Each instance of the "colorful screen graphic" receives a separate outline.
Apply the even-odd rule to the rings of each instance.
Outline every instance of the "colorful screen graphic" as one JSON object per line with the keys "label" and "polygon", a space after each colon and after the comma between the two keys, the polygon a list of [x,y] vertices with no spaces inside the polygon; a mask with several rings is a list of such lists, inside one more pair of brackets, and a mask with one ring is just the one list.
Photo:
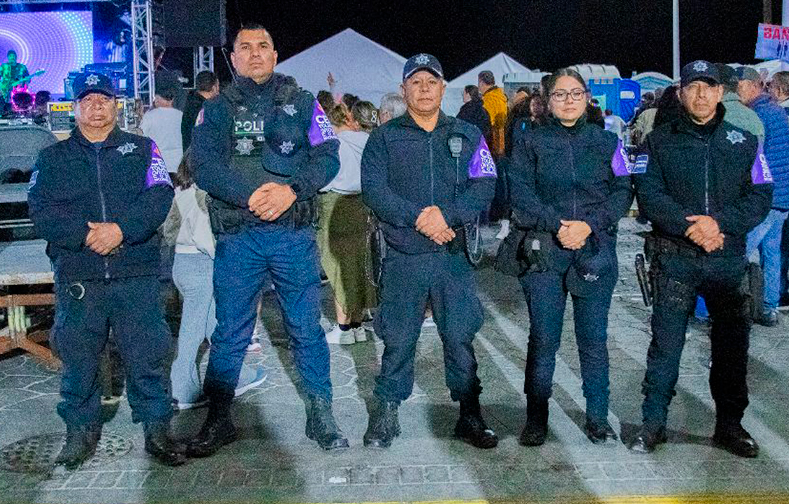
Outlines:
{"label": "colorful screen graphic", "polygon": [[90,11],[59,11],[53,12],[3,13],[0,16],[0,60],[5,61],[8,50],[15,49],[19,62],[25,64],[31,74],[41,69],[46,70],[44,74],[33,79],[29,84],[29,91],[47,90],[55,94],[62,94],[64,90],[64,79],[69,71],[78,70],[87,64],[93,63],[93,40],[92,15]]}

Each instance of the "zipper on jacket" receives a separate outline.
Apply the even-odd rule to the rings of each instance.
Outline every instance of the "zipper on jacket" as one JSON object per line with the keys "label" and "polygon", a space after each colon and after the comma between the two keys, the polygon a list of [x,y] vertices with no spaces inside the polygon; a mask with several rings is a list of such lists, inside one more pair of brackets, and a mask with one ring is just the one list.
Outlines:
{"label": "zipper on jacket", "polygon": [[434,184],[434,174],[433,151],[433,136],[432,132],[428,134],[429,158],[430,175],[431,187],[431,206],[435,205]]}
{"label": "zipper on jacket", "polygon": [[709,194],[709,169],[710,147],[710,142],[708,138],[705,142],[706,146],[705,161],[705,215],[710,215]]}
{"label": "zipper on jacket", "polygon": [[[96,163],[97,179],[102,215],[102,221],[107,222],[106,204],[102,185],[101,168],[100,155],[101,147],[95,144],[96,158]],[[105,279],[110,280],[109,265],[109,260],[107,256],[103,256],[105,271]]]}
{"label": "zipper on jacket", "polygon": [[573,208],[572,219],[575,220],[577,212],[577,177],[576,168],[574,162],[574,158],[572,148],[572,144],[569,136],[567,139],[569,155],[570,155],[570,164],[572,172],[573,182]]}

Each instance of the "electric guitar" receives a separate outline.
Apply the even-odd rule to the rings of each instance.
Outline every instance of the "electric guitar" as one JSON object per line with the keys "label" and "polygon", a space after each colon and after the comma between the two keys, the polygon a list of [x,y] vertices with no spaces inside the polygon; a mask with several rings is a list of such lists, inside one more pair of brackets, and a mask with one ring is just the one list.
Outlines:
{"label": "electric guitar", "polygon": [[33,78],[44,74],[45,70],[41,69],[27,76],[14,81],[8,81],[4,80],[0,82],[0,96],[2,96],[4,100],[8,100],[11,93],[17,86],[21,86],[26,87],[26,83],[30,82]]}

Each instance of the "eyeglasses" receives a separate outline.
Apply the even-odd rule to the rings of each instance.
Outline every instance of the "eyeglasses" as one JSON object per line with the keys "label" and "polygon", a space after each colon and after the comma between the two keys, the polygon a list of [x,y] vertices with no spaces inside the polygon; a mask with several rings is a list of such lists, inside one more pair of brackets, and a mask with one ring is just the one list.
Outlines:
{"label": "eyeglasses", "polygon": [[565,101],[568,97],[572,97],[572,101],[578,101],[584,98],[586,94],[586,91],[580,88],[576,88],[571,91],[561,90],[554,91],[550,96],[552,100],[557,102],[561,102]]}

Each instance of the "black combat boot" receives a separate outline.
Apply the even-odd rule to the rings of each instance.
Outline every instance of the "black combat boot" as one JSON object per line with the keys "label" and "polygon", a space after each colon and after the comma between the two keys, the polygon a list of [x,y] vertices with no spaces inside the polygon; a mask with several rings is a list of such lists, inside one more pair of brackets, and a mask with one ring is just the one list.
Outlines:
{"label": "black combat boot", "polygon": [[746,430],[742,427],[740,423],[717,423],[714,435],[712,439],[715,446],[722,448],[737,456],[747,458],[754,458],[758,456],[759,450],[759,445]]}
{"label": "black combat boot", "polygon": [[652,453],[658,445],[666,442],[667,438],[666,431],[664,426],[652,426],[645,424],[643,424],[635,438],[629,443],[628,448],[633,451],[640,453]]}
{"label": "black combat boot", "polygon": [[88,424],[79,426],[67,425],[66,441],[65,444],[54,461],[55,466],[65,467],[66,470],[72,470],[77,469],[80,465],[94,454],[99,440],[101,436],[101,425],[97,424]]}
{"label": "black combat boot", "polygon": [[154,457],[161,463],[168,466],[178,466],[183,464],[187,461],[185,444],[172,439],[169,433],[169,422],[152,422],[144,424],[145,442],[145,451]]}
{"label": "black combat boot", "polygon": [[548,428],[548,400],[540,400],[533,398],[527,398],[527,421],[519,439],[519,443],[524,446],[541,446],[546,440]]}
{"label": "black combat boot", "polygon": [[610,441],[618,440],[618,436],[607,420],[594,420],[587,418],[584,430],[589,440],[595,444],[601,444]]}
{"label": "black combat boot", "polygon": [[399,405],[393,401],[379,401],[369,420],[368,427],[363,439],[364,446],[379,448],[388,448],[392,442],[400,433],[400,429],[397,410]]}
{"label": "black combat boot", "polygon": [[307,419],[305,433],[308,438],[317,442],[322,449],[331,450],[348,448],[349,444],[347,439],[337,425],[332,412],[332,405],[330,401],[324,398],[315,396],[310,396],[307,414]]}
{"label": "black combat boot", "polygon": [[481,412],[478,395],[470,395],[460,399],[460,416],[456,424],[454,432],[455,436],[472,445],[478,448],[487,449],[496,447],[498,443],[498,438],[494,431],[488,427],[482,417]]}
{"label": "black combat boot", "polygon": [[209,404],[209,408],[207,417],[199,433],[187,443],[186,450],[186,456],[194,458],[199,458],[211,456],[223,446],[233,442],[237,439],[237,432],[232,422],[230,411],[230,405],[232,400],[232,396],[218,400],[212,398]]}

